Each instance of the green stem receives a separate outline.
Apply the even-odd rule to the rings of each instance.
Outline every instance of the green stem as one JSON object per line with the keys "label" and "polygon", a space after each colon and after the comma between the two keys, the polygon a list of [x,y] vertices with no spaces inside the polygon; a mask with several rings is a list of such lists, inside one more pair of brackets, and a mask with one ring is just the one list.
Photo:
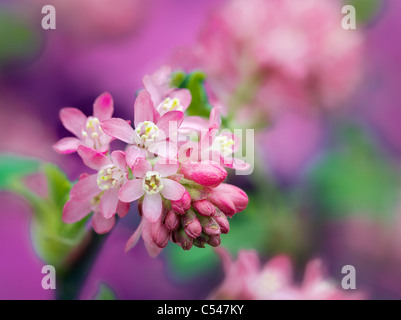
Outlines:
{"label": "green stem", "polygon": [[94,264],[102,246],[104,243],[107,237],[106,235],[100,235],[91,230],[83,241],[83,243],[77,251],[72,252],[67,262],[67,271],[58,276],[57,283],[57,291],[56,295],[58,300],[75,300],[79,298],[84,284]]}

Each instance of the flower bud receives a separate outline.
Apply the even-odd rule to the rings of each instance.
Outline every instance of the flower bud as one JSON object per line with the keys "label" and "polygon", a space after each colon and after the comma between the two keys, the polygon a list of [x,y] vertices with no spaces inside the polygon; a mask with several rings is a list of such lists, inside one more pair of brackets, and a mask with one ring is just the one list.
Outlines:
{"label": "flower bud", "polygon": [[232,185],[226,184],[220,184],[219,186],[210,190],[209,198],[208,199],[225,214],[230,217],[239,212],[245,209],[249,201],[248,197],[244,191],[237,187]]}
{"label": "flower bud", "polygon": [[175,231],[174,232],[173,238],[175,242],[179,243],[184,250],[190,250],[192,247],[193,243],[193,239],[189,237],[186,233],[183,228],[182,228]]}
{"label": "flower bud", "polygon": [[191,204],[191,197],[187,190],[186,190],[183,196],[180,200],[176,201],[171,201],[172,208],[177,214],[182,215],[190,208]]}
{"label": "flower bud", "polygon": [[221,232],[220,227],[216,221],[211,217],[198,216],[199,219],[201,223],[202,227],[204,233],[209,236],[214,235],[219,235]]}
{"label": "flower bud", "polygon": [[160,220],[152,224],[152,239],[159,248],[163,248],[167,246],[170,236],[170,232],[167,228],[162,222],[162,219],[158,219]]}
{"label": "flower bud", "polygon": [[185,214],[181,216],[181,223],[186,233],[189,237],[194,239],[198,237],[201,233],[202,231],[202,227],[196,215],[192,210],[188,210]]}
{"label": "flower bud", "polygon": [[215,214],[212,216],[219,225],[221,230],[221,233],[226,234],[229,232],[230,228],[229,222],[227,218],[224,213],[219,210],[216,210]]}
{"label": "flower bud", "polygon": [[227,172],[222,166],[217,163],[211,162],[200,162],[202,163],[188,161],[180,165],[180,173],[182,173],[186,179],[192,180],[197,183],[204,186],[215,186],[219,185],[223,181],[224,181],[227,176]]}
{"label": "flower bud", "polygon": [[173,210],[169,210],[166,215],[164,223],[167,228],[171,231],[177,230],[180,225],[180,220],[176,214]]}
{"label": "flower bud", "polygon": [[194,209],[201,215],[206,216],[210,216],[214,214],[215,212],[215,208],[213,204],[209,201],[205,199],[203,200],[195,201],[193,204]]}
{"label": "flower bud", "polygon": [[221,242],[221,238],[220,235],[213,235],[211,236],[210,236],[207,242],[207,244],[208,244],[213,247],[217,247],[220,246]]}
{"label": "flower bud", "polygon": [[195,239],[194,240],[194,245],[200,248],[205,248],[205,245],[209,239],[209,236],[208,236],[203,233],[201,233],[201,235]]}

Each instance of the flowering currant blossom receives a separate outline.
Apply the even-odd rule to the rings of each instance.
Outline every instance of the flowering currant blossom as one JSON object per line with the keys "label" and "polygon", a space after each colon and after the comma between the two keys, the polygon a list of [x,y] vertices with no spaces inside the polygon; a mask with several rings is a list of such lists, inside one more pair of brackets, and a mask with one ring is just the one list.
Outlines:
{"label": "flowering currant blossom", "polygon": [[[198,117],[187,117],[185,113],[192,100],[189,90],[171,87],[171,69],[164,68],[152,75],[144,78],[145,89],[139,92],[134,105],[134,129],[127,121],[109,116],[100,121],[100,129],[112,139],[116,138],[128,144],[126,151],[113,151],[110,156],[95,149],[95,146],[78,146],[78,153],[87,166],[98,171],[93,175],[83,175],[70,192],[70,199],[64,207],[63,220],[68,223],[74,223],[94,211],[92,224],[96,232],[101,233],[107,232],[113,227],[115,213],[123,216],[127,213],[130,203],[137,201],[141,222],[126,244],[126,251],[132,249],[141,236],[150,255],[155,257],[171,241],[188,251],[194,246],[203,248],[207,244],[216,248],[221,242],[220,235],[228,233],[230,229],[228,218],[245,209],[248,203],[248,198],[245,192],[234,186],[224,183],[228,173],[220,162],[235,150],[235,138],[216,133],[220,128],[220,114],[217,109],[212,111],[209,119]],[[198,123],[192,129],[205,129],[214,142],[207,148],[215,150],[216,143],[224,149],[219,148],[216,159],[207,159],[202,152],[200,157],[178,158],[179,150],[182,145],[178,138],[190,127],[180,128],[185,119],[187,124]],[[202,140],[194,139],[193,144],[197,152],[203,144]]]}
{"label": "flowering currant blossom", "polygon": [[172,73],[171,67],[167,66],[163,66],[152,75],[146,75],[143,79],[143,83],[146,90],[150,93],[152,101],[157,112],[156,117],[162,116],[169,111],[180,111],[185,112],[191,102],[192,98],[189,89],[181,89],[171,88],[170,84]]}
{"label": "flowering currant blossom", "polygon": [[255,251],[241,251],[239,252],[237,261],[233,261],[229,253],[223,248],[216,249],[222,261],[225,274],[225,278],[219,287],[214,290],[210,297],[212,299],[231,299],[264,300],[347,300],[364,299],[364,293],[347,293],[342,289],[337,288],[334,282],[326,277],[322,263],[319,259],[311,260],[306,267],[303,281],[300,286],[294,283],[292,277],[292,265],[288,256],[283,255],[274,257],[261,268],[259,257]]}
{"label": "flowering currant blossom", "polygon": [[114,215],[117,213],[121,216],[125,216],[129,208],[129,204],[119,201],[118,197],[118,193],[123,184],[127,181],[128,174],[124,151],[114,151],[110,157],[87,147],[81,146],[78,149],[78,153],[89,168],[99,171],[96,174],[83,176],[72,188],[70,194],[70,199],[64,207],[63,216],[64,223],[72,223],[80,220],[91,212],[95,212],[92,222],[93,227],[97,233],[105,233],[111,230],[115,221]]}
{"label": "flowering currant blossom", "polygon": [[60,118],[65,128],[75,135],[77,137],[68,137],[62,139],[53,146],[55,150],[60,153],[71,153],[77,151],[77,148],[81,145],[92,148],[103,153],[108,151],[109,145],[113,138],[105,134],[100,126],[100,122],[111,118],[114,109],[112,96],[108,93],[104,93],[95,100],[93,107],[93,116],[87,117],[78,109],[74,108],[63,108],[60,112]]}
{"label": "flowering currant blossom", "polygon": [[[150,94],[146,90],[142,90],[138,95],[134,107],[134,117],[135,131],[124,119],[114,118],[102,122],[101,127],[110,136],[128,143],[131,147],[130,153],[135,153],[139,150],[132,149],[139,149],[144,158],[148,155],[146,151],[164,157],[176,157],[177,151],[176,146],[166,140],[170,134],[175,134],[183,120],[184,114],[180,111],[170,111],[159,117],[153,105]],[[173,123],[177,124],[174,127]]]}

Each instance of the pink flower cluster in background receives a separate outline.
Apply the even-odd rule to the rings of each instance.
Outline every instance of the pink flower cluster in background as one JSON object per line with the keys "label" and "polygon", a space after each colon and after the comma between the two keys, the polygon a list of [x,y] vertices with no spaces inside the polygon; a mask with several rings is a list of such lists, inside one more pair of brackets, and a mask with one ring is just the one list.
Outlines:
{"label": "pink flower cluster in background", "polygon": [[223,299],[268,300],[351,300],[364,299],[365,295],[358,291],[354,291],[348,292],[340,288],[330,279],[326,277],[324,267],[320,259],[311,260],[306,267],[302,283],[299,285],[294,282],[293,275],[292,264],[290,258],[284,255],[273,257],[262,267],[260,261],[257,251],[241,251],[239,252],[237,261],[233,261],[229,253],[223,248],[216,249],[222,261],[225,274],[225,278],[218,288],[216,288],[209,298],[214,299]]}
{"label": "pink flower cluster in background", "polygon": [[[171,240],[187,251],[193,246],[204,247],[206,243],[217,248],[221,242],[220,233],[229,233],[229,223],[227,218],[245,209],[248,203],[248,198],[245,192],[235,186],[223,183],[227,176],[227,172],[224,167],[247,170],[249,166],[244,161],[232,157],[239,146],[238,138],[233,135],[220,133],[220,115],[219,108],[213,108],[210,113],[210,119],[186,116],[185,112],[191,103],[191,94],[189,90],[170,87],[172,73],[170,67],[163,67],[151,76],[146,76],[143,81],[145,87],[137,96],[134,107],[134,128],[130,126],[130,121],[112,117],[114,105],[112,97],[107,93],[101,95],[95,100],[93,116],[87,117],[76,108],[65,108],[60,111],[60,117],[64,126],[77,137],[61,139],[54,147],[59,153],[69,153],[77,151],[86,166],[96,171],[95,175],[83,174],[71,190],[70,199],[64,207],[63,220],[67,223],[75,223],[93,211],[92,226],[97,233],[108,233],[115,225],[115,213],[124,218],[128,211],[130,203],[137,201],[142,220],[139,226],[127,243],[126,250],[132,249],[141,235],[150,256],[156,256]],[[125,151],[118,150],[110,153],[110,143],[114,138],[128,143]],[[198,133],[197,139],[188,140],[189,131]]]}
{"label": "pink flower cluster in background", "polygon": [[346,30],[342,28],[341,3],[335,0],[322,1],[318,0],[295,1],[291,0],[252,0],[248,1],[231,0],[213,14],[204,26],[197,43],[193,47],[179,51],[175,57],[181,66],[185,62],[190,68],[199,67],[206,71],[217,96],[231,107],[231,103],[252,107],[250,111],[255,111],[255,107],[270,118],[285,109],[312,109],[319,106],[330,107],[338,105],[354,88],[360,77],[362,46],[362,38],[358,30]]}

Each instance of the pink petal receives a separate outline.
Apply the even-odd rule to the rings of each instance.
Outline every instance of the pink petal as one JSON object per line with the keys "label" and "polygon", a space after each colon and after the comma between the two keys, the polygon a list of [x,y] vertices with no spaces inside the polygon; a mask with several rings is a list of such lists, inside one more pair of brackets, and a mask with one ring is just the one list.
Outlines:
{"label": "pink petal", "polygon": [[176,201],[180,200],[183,196],[186,190],[184,186],[183,186],[179,183],[173,180],[169,179],[162,179],[163,183],[163,189],[161,190],[161,194],[167,199],[171,200]]}
{"label": "pink petal", "polygon": [[83,128],[84,128],[87,118],[79,109],[75,108],[64,108],[60,110],[60,117],[61,121],[66,129],[78,137],[81,137],[81,133]]}
{"label": "pink petal", "polygon": [[71,137],[66,137],[68,138],[64,138],[58,141],[53,147],[58,153],[65,154],[76,152],[77,149],[81,144],[82,143],[79,139]]}
{"label": "pink petal", "polygon": [[177,158],[178,149],[176,145],[168,141],[160,141],[153,143],[148,147],[148,151],[152,153],[156,154],[161,157],[164,158],[172,159],[173,160]]}
{"label": "pink petal", "polygon": [[99,234],[103,234],[108,233],[114,226],[115,222],[115,218],[113,215],[113,217],[109,219],[105,219],[100,212],[95,212],[92,219],[92,226],[95,231]]}
{"label": "pink petal", "polygon": [[82,202],[91,200],[93,198],[98,195],[101,191],[98,186],[97,181],[97,174],[93,174],[95,175],[90,175],[90,176],[80,180],[73,186],[70,192],[70,195],[71,199]]}
{"label": "pink petal", "polygon": [[162,177],[167,177],[174,174],[178,171],[179,165],[177,161],[173,160],[170,163],[168,159],[162,160],[164,159],[160,160],[154,165],[154,170],[160,173]]}
{"label": "pink petal", "polygon": [[144,159],[146,158],[146,150],[142,148],[140,148],[136,146],[129,146],[126,151],[126,159],[127,163],[130,168],[133,168],[137,161],[137,160],[141,158]]}
{"label": "pink petal", "polygon": [[126,216],[129,211],[130,205],[129,203],[121,202],[123,201],[118,201],[117,209],[117,213],[120,218],[122,218]]}
{"label": "pink petal", "polygon": [[159,129],[163,131],[166,137],[168,137],[170,133],[173,133],[177,131],[177,130],[181,125],[183,121],[184,117],[184,113],[180,111],[170,111],[166,113],[158,120],[158,121],[156,125]]}
{"label": "pink petal", "polygon": [[114,110],[114,106],[113,99],[110,93],[106,92],[101,95],[95,100],[93,108],[94,112],[94,117],[98,118],[101,121],[103,121],[111,118]]}
{"label": "pink petal", "polygon": [[91,205],[89,201],[82,202],[78,202],[73,200],[68,200],[64,206],[63,211],[63,216],[62,218],[64,223],[74,223],[81,220],[91,212]]}
{"label": "pink petal", "polygon": [[132,168],[132,172],[135,177],[137,177],[142,178],[148,171],[152,171],[152,167],[150,163],[146,160],[142,158],[139,158],[136,162],[134,166]]}
{"label": "pink petal", "polygon": [[145,219],[142,219],[141,222],[135,231],[129,239],[126,244],[125,248],[125,252],[127,252],[133,248],[137,243],[141,234],[142,230],[143,222]]}
{"label": "pink petal", "polygon": [[119,168],[125,172],[127,171],[126,153],[122,151],[119,150],[117,151],[112,152],[111,156],[113,164],[118,166]]}
{"label": "pink petal", "polygon": [[220,107],[214,107],[211,111],[209,119],[209,127],[214,129],[218,129],[220,126],[221,122],[220,111]]}
{"label": "pink petal", "polygon": [[106,190],[102,196],[99,205],[100,211],[105,219],[109,219],[114,216],[117,210],[118,200],[119,188],[111,188],[113,189]]}
{"label": "pink petal", "polygon": [[140,91],[136,99],[134,107],[134,124],[136,128],[141,122],[148,121],[152,121],[153,123],[154,117],[153,118],[154,112],[154,107],[149,92],[145,90],[141,90],[143,91]]}
{"label": "pink petal", "polygon": [[182,104],[183,110],[181,111],[185,112],[185,111],[189,106],[191,103],[192,97],[190,91],[187,89],[178,89],[180,90],[176,90],[170,94],[171,99],[178,98],[180,101],[181,106]]}
{"label": "pink petal", "polygon": [[94,169],[95,170],[99,170],[104,166],[108,165],[112,163],[110,159],[108,157],[101,153],[94,150],[94,149],[83,146],[80,146],[77,151],[79,155],[82,159],[85,164],[86,165],[90,168]]}
{"label": "pink petal", "polygon": [[162,248],[159,248],[155,243],[152,238],[152,223],[146,220],[147,219],[142,219],[143,221],[142,233],[142,237],[144,241],[145,247],[151,257],[156,257],[162,250]]}
{"label": "pink petal", "polygon": [[134,180],[130,180],[124,184],[124,185],[120,190],[118,194],[119,199],[123,202],[129,203],[134,201],[140,198],[145,192],[143,189],[142,184],[142,179],[132,179]]}
{"label": "pink petal", "polygon": [[134,130],[128,122],[122,119],[118,118],[111,118],[113,119],[106,120],[101,123],[101,127],[106,134],[119,140],[123,141],[127,143],[132,144],[134,140],[135,131]]}
{"label": "pink petal", "polygon": [[158,193],[152,195],[146,194],[145,195],[142,208],[144,216],[147,219],[151,222],[156,222],[160,217],[162,213],[162,202],[161,195]]}
{"label": "pink petal", "polygon": [[180,127],[180,131],[183,129],[189,129],[199,131],[203,129],[206,130],[210,127],[209,126],[208,120],[205,119],[201,117],[195,116],[188,116],[190,117],[185,117]]}

